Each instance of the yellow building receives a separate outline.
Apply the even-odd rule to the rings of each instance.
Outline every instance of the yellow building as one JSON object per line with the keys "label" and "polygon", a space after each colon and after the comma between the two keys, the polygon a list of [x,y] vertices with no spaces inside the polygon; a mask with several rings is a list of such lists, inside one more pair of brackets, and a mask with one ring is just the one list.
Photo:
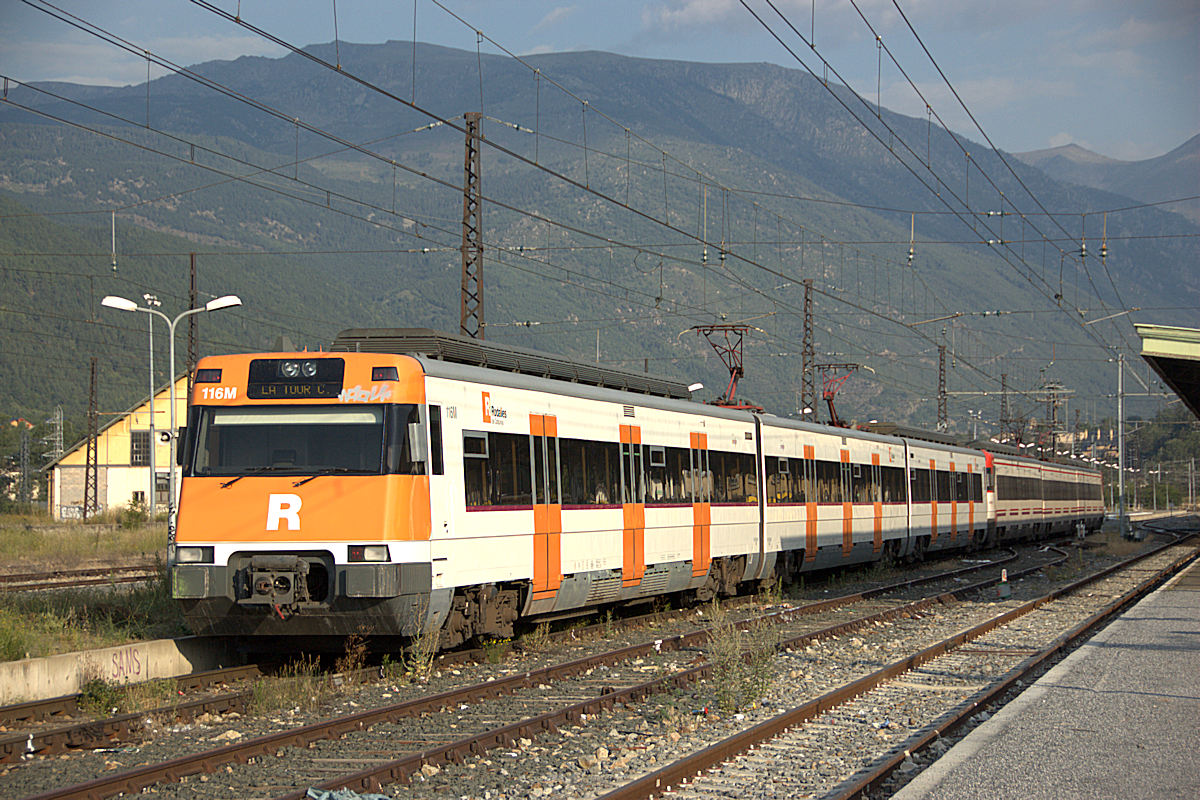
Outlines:
{"label": "yellow building", "polygon": [[[148,398],[135,407],[101,424],[96,440],[96,513],[120,509],[136,503],[146,507],[151,484],[151,404]],[[88,441],[84,438],[50,466],[48,501],[50,515],[56,519],[76,519],[82,517],[85,494]],[[165,511],[168,497],[169,470],[175,469],[178,487],[178,467],[171,463],[169,444],[165,436],[170,427],[169,387],[163,387],[154,397],[153,436],[155,482],[154,501],[157,511]],[[187,419],[187,375],[178,378],[176,384],[176,425],[183,428]]]}

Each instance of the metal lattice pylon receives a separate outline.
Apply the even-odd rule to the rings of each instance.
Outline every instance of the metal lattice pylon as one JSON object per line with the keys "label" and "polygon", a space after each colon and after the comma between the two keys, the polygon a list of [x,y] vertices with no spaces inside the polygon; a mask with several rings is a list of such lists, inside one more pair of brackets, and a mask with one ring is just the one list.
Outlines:
{"label": "metal lattice pylon", "polygon": [[96,358],[92,357],[90,361],[90,379],[87,444],[86,449],[85,483],[82,516],[85,522],[93,512],[99,511],[98,490],[98,475],[97,452],[98,422],[96,372]]}
{"label": "metal lattice pylon", "polygon": [[460,331],[463,335],[479,339],[485,339],[483,275],[483,255],[481,209],[481,169],[480,146],[481,141],[480,112],[469,112],[465,115],[466,141],[464,159],[463,204],[461,255],[462,267],[460,317]]}
{"label": "metal lattice pylon", "polygon": [[803,415],[805,409],[809,409],[811,414],[815,415],[817,402],[815,372],[814,366],[815,356],[813,329],[812,296],[813,283],[812,279],[804,279],[802,362],[801,391],[800,410]]}

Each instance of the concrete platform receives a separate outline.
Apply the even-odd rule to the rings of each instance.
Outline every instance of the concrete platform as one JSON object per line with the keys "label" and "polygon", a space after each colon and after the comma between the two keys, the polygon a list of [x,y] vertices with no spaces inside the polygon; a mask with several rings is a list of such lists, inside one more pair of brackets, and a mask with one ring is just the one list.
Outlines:
{"label": "concrete platform", "polygon": [[1133,607],[1047,673],[1029,689],[972,732],[894,796],[892,800],[1058,800],[1083,797],[1092,800],[1176,800],[1200,798],[1200,561],[1195,563]]}

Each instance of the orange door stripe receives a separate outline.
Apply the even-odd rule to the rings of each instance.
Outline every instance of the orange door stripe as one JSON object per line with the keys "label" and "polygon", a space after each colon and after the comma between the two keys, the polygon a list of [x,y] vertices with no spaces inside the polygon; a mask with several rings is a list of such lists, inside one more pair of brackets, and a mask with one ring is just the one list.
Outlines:
{"label": "orange door stripe", "polygon": [[[534,504],[533,571],[533,599],[542,599],[555,596],[562,584],[561,555],[562,510],[560,504],[554,503]],[[546,415],[530,414],[530,429],[533,436],[553,436],[556,432],[556,417]],[[552,440],[547,445],[553,446]]]}
{"label": "orange door stripe", "polygon": [[842,508],[843,512],[842,527],[843,539],[842,544],[843,556],[848,556],[853,548],[852,530],[853,522],[853,504],[848,502],[842,502]]}
{"label": "orange door stripe", "polygon": [[[645,528],[645,506],[643,502],[623,504],[622,568],[622,586],[635,586],[640,582],[645,570],[644,542]],[[622,444],[638,445],[641,443],[641,427],[632,425],[620,425],[620,435]],[[629,475],[626,480],[634,484]],[[626,470],[631,465],[625,461]],[[634,459],[635,463],[641,459]]]}
{"label": "orange door stripe", "polygon": [[[935,495],[931,501],[931,544],[936,542],[938,537],[938,499]],[[936,471],[936,461],[933,459],[929,459],[929,468],[932,474]],[[936,489],[937,482],[936,475],[931,474],[930,478],[931,480],[932,488]]]}

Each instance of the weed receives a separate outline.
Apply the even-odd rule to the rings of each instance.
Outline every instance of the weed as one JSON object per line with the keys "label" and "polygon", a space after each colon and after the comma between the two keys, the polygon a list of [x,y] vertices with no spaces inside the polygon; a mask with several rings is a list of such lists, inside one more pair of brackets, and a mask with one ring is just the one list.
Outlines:
{"label": "weed", "polygon": [[333,696],[335,690],[331,682],[321,672],[316,657],[302,657],[283,668],[278,675],[256,679],[252,687],[252,697],[249,705],[253,713],[263,714],[289,708],[312,710],[318,708]]}
{"label": "weed", "polygon": [[102,678],[94,678],[85,682],[81,688],[78,703],[78,707],[86,713],[98,717],[107,717],[112,716],[120,712],[124,704],[125,694],[121,687]]}
{"label": "weed", "polygon": [[[403,657],[403,664],[404,672],[415,682],[426,682],[432,673],[439,646],[440,630],[427,630],[422,628],[411,639],[408,647],[405,651]],[[418,619],[423,619],[424,615],[418,615]]]}
{"label": "weed", "polygon": [[774,680],[773,661],[779,642],[780,630],[769,621],[760,620],[747,624],[732,620],[726,610],[715,602],[710,606],[709,616],[712,625],[709,642],[709,658],[712,665],[711,679],[714,695],[714,704],[722,712],[729,713],[754,706],[769,690]]}
{"label": "weed", "polygon": [[764,581],[757,594],[757,601],[760,605],[767,606],[774,606],[782,603],[784,594],[781,580],[777,579],[769,582]]}
{"label": "weed", "polygon": [[349,635],[346,640],[345,651],[335,662],[334,671],[343,675],[346,681],[357,680],[357,675],[364,667],[367,651],[367,644],[362,632]]}
{"label": "weed", "polygon": [[613,630],[614,617],[613,610],[610,608],[605,611],[605,614],[603,619],[604,635],[607,638],[612,634]]}
{"label": "weed", "polygon": [[398,682],[406,676],[403,656],[399,661],[392,659],[391,654],[385,654],[381,658],[379,675],[381,679],[388,682]]}
{"label": "weed", "polygon": [[492,664],[497,664],[501,662],[510,649],[511,638],[489,638],[482,641],[482,645],[487,663]]}
{"label": "weed", "polygon": [[550,628],[548,623],[540,623],[533,630],[522,637],[522,642],[526,649],[533,652],[544,650],[550,645]]}

